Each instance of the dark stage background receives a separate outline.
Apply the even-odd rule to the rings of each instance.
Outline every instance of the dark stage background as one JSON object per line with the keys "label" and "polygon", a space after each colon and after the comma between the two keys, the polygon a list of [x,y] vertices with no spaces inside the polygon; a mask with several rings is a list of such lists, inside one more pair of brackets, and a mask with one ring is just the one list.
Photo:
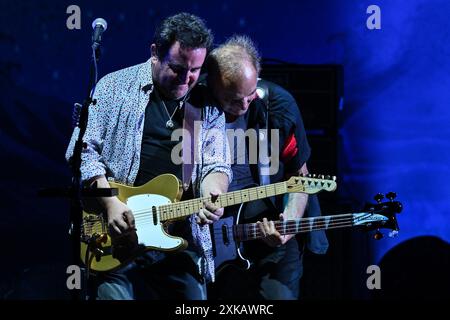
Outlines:
{"label": "dark stage background", "polygon": [[[256,40],[263,57],[299,64],[306,70],[332,70],[333,86],[326,86],[325,77],[313,87],[293,87],[305,118],[314,154],[310,167],[311,172],[338,175],[338,190],[334,198],[320,195],[325,214],[357,210],[377,192],[396,191],[405,208],[399,216],[400,234],[394,239],[372,240],[371,235],[351,230],[336,230],[327,232],[331,248],[325,256],[307,254],[302,289],[304,299],[373,299],[389,297],[449,297],[450,229],[448,221],[450,189],[447,179],[450,175],[450,25],[448,18],[450,4],[447,0],[303,1],[149,1],[19,1],[3,0],[0,4],[0,111],[1,188],[2,202],[0,228],[2,255],[0,267],[0,299],[70,299],[65,287],[66,267],[71,263],[68,230],[69,207],[67,200],[37,198],[37,191],[40,187],[69,185],[70,174],[64,160],[64,153],[71,131],[71,110],[74,102],[81,102],[85,95],[90,57],[91,22],[98,17],[104,17],[109,24],[103,40],[99,75],[148,60],[154,26],[166,16],[181,11],[188,11],[203,17],[214,32],[218,44],[234,33],[244,33]],[[366,288],[367,266],[377,263],[381,268],[381,290],[371,291]],[[381,30],[369,30],[366,25],[368,5],[377,4],[381,10]],[[81,29],[69,30],[66,26],[68,5],[78,5],[81,11]],[[332,97],[328,105],[317,103],[311,97],[328,94]],[[285,65],[273,61],[264,70],[269,76],[271,68]]]}

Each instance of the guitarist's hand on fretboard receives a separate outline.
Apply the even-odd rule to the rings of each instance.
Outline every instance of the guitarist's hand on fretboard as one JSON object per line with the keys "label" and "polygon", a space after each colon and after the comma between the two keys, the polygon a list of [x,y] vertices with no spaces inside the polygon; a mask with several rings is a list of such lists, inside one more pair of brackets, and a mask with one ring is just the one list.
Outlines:
{"label": "guitarist's hand on fretboard", "polygon": [[214,172],[207,175],[202,182],[201,187],[201,194],[208,198],[203,203],[203,207],[198,214],[196,218],[198,223],[203,224],[207,223],[211,225],[214,221],[218,221],[222,217],[224,210],[217,202],[219,196],[227,191],[228,187],[228,176],[221,172]]}
{"label": "guitarist's hand on fretboard", "polygon": [[[272,247],[278,247],[288,242],[294,235],[282,235],[276,230],[275,226],[274,221],[268,221],[267,218],[263,218],[263,222],[259,221],[257,223],[260,229],[261,234],[265,237],[261,238],[263,242]],[[283,221],[283,214],[280,214],[280,220]]]}
{"label": "guitarist's hand on fretboard", "polygon": [[215,221],[219,220],[222,216],[224,212],[224,209],[219,207],[213,203],[217,198],[220,194],[220,192],[210,192],[211,199],[212,200],[203,202],[204,208],[200,210],[196,218],[197,218],[197,223],[201,224],[205,224],[206,223],[211,224]]}

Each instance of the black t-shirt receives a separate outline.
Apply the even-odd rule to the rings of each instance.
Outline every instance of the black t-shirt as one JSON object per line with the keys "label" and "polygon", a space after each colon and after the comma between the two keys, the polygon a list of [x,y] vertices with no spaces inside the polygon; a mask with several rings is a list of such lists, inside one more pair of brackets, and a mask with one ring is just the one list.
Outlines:
{"label": "black t-shirt", "polygon": [[[240,140],[237,135],[229,135],[228,138],[229,143],[230,151],[233,157],[232,162],[233,179],[228,187],[228,191],[233,191],[242,189],[250,186],[255,183],[254,179],[252,176],[249,163],[249,159],[248,150],[247,146],[246,141],[238,141]],[[248,112],[244,115],[239,117],[233,122],[227,122],[226,125],[227,133],[229,129],[234,131],[231,132],[235,132],[235,130],[242,130],[245,132],[247,129],[247,118]]]}
{"label": "black t-shirt", "polygon": [[[279,168],[277,172],[270,176],[270,183],[274,183],[286,180],[286,174],[296,174],[303,165],[310,157],[310,148],[307,139],[301,115],[299,109],[295,100],[290,93],[278,85],[268,81],[260,80],[258,86],[267,88],[267,99],[255,99],[249,107],[249,111],[245,115],[240,117],[233,123],[227,123],[227,129],[241,129],[245,131],[248,128],[268,128],[269,141],[271,136],[270,129],[276,129],[279,135],[279,150],[271,150],[271,152],[278,152],[279,160]],[[233,180],[229,187],[229,191],[239,190],[244,188],[248,188],[251,183],[260,184],[258,173],[257,165],[248,163],[250,158],[248,152],[251,148],[245,143],[245,161],[239,161],[242,163],[237,163],[237,159],[242,160],[242,156],[236,148],[236,140],[232,151],[233,159],[232,165],[233,175]],[[248,204],[249,208],[244,211],[247,218],[250,218],[258,212],[262,213],[262,208],[266,204],[258,202]],[[282,197],[277,197],[276,205],[281,211],[282,203]],[[268,103],[268,119],[266,116],[266,103]],[[292,151],[286,152],[287,148]],[[263,145],[259,144],[258,149]],[[265,208],[270,211],[269,207]]]}
{"label": "black t-shirt", "polygon": [[[310,157],[311,151],[310,147],[308,143],[305,129],[299,108],[294,98],[290,93],[280,86],[274,83],[263,80],[259,80],[258,85],[266,86],[268,90],[269,118],[269,129],[279,129],[280,137],[279,149],[280,155],[280,161],[282,165],[282,174],[293,174],[297,172]],[[288,142],[293,136],[295,139],[295,147],[297,151],[292,157],[286,158],[281,157],[286,148]],[[271,177],[272,182],[277,182],[285,178],[275,179]]]}
{"label": "black t-shirt", "polygon": [[[171,141],[171,135],[174,130],[182,127],[182,122],[184,111],[180,106],[181,100],[161,100],[161,96],[155,88],[152,93],[145,112],[145,120],[142,140],[140,166],[134,185],[137,186],[144,184],[155,177],[165,173],[170,173],[176,175],[181,181],[182,177],[182,164],[176,165],[171,158],[172,149],[182,141]],[[174,128],[170,129],[166,127],[166,123],[169,119],[168,112],[171,116],[175,112],[172,120],[174,124]],[[164,103],[167,108],[165,110]]]}
{"label": "black t-shirt", "polygon": [[[255,99],[249,107],[249,110],[245,116],[248,128],[268,129],[267,133],[270,145],[272,135],[270,130],[274,129],[277,130],[279,138],[279,150],[270,150],[270,153],[274,152],[278,152],[279,160],[279,170],[270,176],[270,183],[274,183],[284,181],[287,174],[296,174],[301,167],[306,163],[310,156],[311,150],[308,143],[305,129],[298,105],[292,95],[280,86],[274,83],[263,80],[258,80],[258,87],[267,88],[267,95],[266,99]],[[256,182],[260,183],[254,166],[252,166],[252,172]],[[268,109],[265,105],[268,104]]]}

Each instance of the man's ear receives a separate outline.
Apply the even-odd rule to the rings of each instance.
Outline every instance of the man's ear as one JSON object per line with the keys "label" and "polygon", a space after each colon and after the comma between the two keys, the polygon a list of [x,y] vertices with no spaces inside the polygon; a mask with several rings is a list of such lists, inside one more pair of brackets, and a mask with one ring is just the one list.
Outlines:
{"label": "man's ear", "polygon": [[154,44],[151,44],[151,59],[155,61],[159,59],[158,58],[156,44],[152,43]]}

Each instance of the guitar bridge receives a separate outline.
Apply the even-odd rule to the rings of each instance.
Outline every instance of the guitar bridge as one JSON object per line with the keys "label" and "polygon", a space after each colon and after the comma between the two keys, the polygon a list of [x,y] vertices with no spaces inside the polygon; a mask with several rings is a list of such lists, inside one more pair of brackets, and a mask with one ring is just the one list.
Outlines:
{"label": "guitar bridge", "polygon": [[96,234],[107,233],[107,229],[106,224],[102,216],[93,214],[88,214],[83,217],[83,219],[81,227],[81,240],[85,242],[94,235]]}

